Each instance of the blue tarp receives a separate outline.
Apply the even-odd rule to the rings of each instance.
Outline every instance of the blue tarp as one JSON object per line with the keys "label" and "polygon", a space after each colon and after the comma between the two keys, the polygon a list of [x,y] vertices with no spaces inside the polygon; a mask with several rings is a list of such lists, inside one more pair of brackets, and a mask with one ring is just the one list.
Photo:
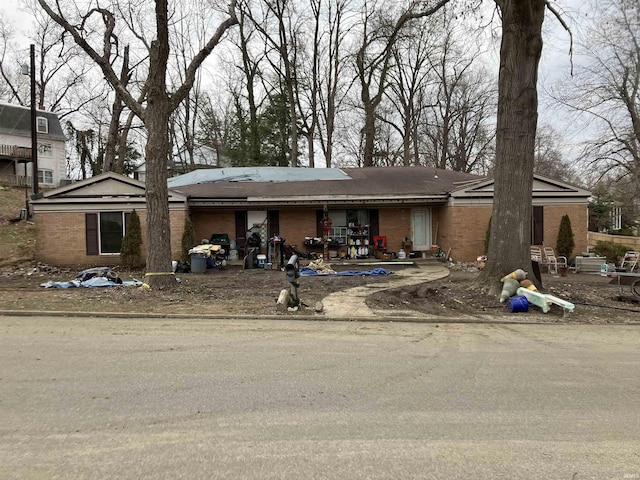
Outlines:
{"label": "blue tarp", "polygon": [[114,282],[105,277],[94,277],[84,281],[80,281],[76,280],[64,282],[57,282],[51,281],[41,284],[42,287],[47,288],[75,288],[82,287],[89,288],[104,287],[127,286],[138,286],[142,285],[142,282],[137,280],[131,281],[124,281],[121,283]]}
{"label": "blue tarp", "polygon": [[302,267],[299,272],[300,276],[384,276],[389,275],[394,273],[383,268],[376,268],[372,270],[350,270],[332,273],[326,273],[318,272],[313,269],[309,267]]}

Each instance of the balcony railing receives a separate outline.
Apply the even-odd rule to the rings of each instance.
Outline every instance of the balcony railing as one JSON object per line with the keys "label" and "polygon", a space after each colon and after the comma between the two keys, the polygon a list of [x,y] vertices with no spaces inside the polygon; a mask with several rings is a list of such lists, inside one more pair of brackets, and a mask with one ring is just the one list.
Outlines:
{"label": "balcony railing", "polygon": [[30,176],[17,175],[5,174],[0,174],[0,185],[11,186],[16,186],[20,187],[25,186],[31,186],[32,181]]}
{"label": "balcony railing", "polygon": [[31,151],[33,150],[29,147],[24,147],[12,145],[8,145],[0,144],[0,156],[7,157],[18,160],[31,160],[32,156]]}

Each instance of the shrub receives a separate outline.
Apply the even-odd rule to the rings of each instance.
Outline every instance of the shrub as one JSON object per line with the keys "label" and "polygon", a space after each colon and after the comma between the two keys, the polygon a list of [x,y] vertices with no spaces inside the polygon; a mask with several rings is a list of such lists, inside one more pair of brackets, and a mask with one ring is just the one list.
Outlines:
{"label": "shrub", "polygon": [[569,216],[565,214],[562,218],[560,224],[556,244],[557,255],[566,257],[567,259],[571,259],[575,246],[574,235],[573,233]]}
{"label": "shrub", "polygon": [[142,240],[140,220],[135,210],[133,210],[130,215],[126,227],[126,231],[122,243],[120,252],[121,264],[132,267],[140,266],[142,263],[141,252]]}
{"label": "shrub", "polygon": [[192,223],[189,217],[185,218],[184,228],[181,241],[181,259],[184,263],[190,261],[189,250],[196,245],[195,235],[195,231]]}
{"label": "shrub", "polygon": [[610,235],[629,236],[635,236],[635,232],[633,227],[629,226],[616,230],[614,230],[609,232]]}
{"label": "shrub", "polygon": [[619,244],[609,241],[598,241],[594,248],[594,252],[599,256],[606,257],[608,263],[619,264],[622,259],[625,256],[626,252],[632,250],[631,248],[625,245]]}

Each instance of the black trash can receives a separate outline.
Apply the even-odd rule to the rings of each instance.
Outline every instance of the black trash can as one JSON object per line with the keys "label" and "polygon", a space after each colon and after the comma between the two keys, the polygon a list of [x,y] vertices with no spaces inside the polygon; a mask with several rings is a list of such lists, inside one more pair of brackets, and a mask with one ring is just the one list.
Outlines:
{"label": "black trash can", "polygon": [[255,267],[255,248],[249,248],[247,251],[245,262],[245,268],[250,269],[256,268]]}

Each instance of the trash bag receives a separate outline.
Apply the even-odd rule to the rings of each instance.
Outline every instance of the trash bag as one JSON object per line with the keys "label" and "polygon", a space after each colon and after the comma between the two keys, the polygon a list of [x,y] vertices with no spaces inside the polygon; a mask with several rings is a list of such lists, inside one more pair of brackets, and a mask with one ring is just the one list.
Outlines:
{"label": "trash bag", "polygon": [[98,277],[103,277],[110,281],[118,284],[122,284],[122,280],[118,276],[112,272],[110,267],[96,267],[94,268],[86,269],[81,272],[75,279],[80,282],[84,282],[93,278]]}
{"label": "trash bag", "polygon": [[251,234],[251,236],[246,240],[247,244],[251,247],[259,247],[261,244],[261,238],[259,234],[255,232]]}
{"label": "trash bag", "polygon": [[190,273],[191,271],[191,267],[189,262],[178,262],[175,271],[175,273]]}

